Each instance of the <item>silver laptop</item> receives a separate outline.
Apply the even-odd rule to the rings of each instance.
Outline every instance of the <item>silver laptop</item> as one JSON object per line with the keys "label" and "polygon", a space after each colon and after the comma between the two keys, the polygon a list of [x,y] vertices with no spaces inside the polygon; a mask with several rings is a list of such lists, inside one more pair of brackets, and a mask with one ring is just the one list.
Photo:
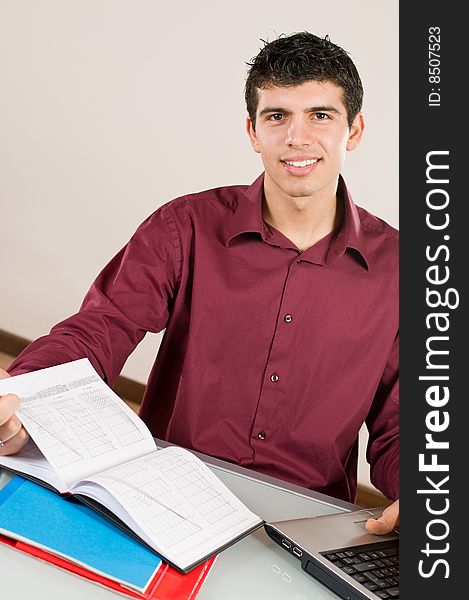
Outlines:
{"label": "silver laptop", "polygon": [[300,560],[302,569],[318,580],[345,600],[396,600],[399,596],[399,540],[397,531],[379,536],[368,533],[365,527],[366,519],[380,517],[383,508],[372,508],[321,516],[266,523],[264,527],[268,535],[285,550]]}

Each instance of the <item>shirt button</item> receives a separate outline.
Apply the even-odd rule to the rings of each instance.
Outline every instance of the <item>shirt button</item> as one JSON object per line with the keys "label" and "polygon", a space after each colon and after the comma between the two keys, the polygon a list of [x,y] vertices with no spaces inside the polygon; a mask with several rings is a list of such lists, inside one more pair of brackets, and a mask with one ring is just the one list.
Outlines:
{"label": "shirt button", "polygon": [[284,320],[286,323],[290,323],[292,320],[292,316],[291,314],[287,314],[284,316]]}
{"label": "shirt button", "polygon": [[263,440],[267,439],[266,438],[266,433],[264,431],[260,431],[257,435],[258,439]]}
{"label": "shirt button", "polygon": [[279,376],[275,373],[270,376],[271,383],[272,382],[277,382],[279,380]]}

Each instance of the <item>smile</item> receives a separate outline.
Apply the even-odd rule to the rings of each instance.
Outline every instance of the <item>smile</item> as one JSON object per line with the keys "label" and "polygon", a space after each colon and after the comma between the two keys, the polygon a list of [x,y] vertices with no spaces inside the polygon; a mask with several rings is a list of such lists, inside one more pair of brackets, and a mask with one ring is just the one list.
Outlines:
{"label": "smile", "polygon": [[286,164],[290,166],[297,167],[304,167],[312,165],[318,162],[319,159],[312,159],[312,160],[292,161],[282,161]]}

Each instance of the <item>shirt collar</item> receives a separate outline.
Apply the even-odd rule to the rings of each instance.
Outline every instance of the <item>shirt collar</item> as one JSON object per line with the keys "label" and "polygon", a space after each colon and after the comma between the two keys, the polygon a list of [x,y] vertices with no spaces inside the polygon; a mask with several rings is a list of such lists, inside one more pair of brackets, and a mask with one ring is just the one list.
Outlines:
{"label": "shirt collar", "polygon": [[[259,233],[264,241],[271,243],[272,233],[262,219],[262,202],[264,186],[264,173],[262,173],[244,192],[232,217],[227,223],[225,243],[229,247],[234,238],[245,233]],[[329,264],[344,254],[347,249],[356,250],[363,260],[362,265],[369,271],[369,262],[367,257],[366,244],[357,207],[354,203],[342,176],[340,174],[338,186],[338,196],[344,202],[344,217],[342,226],[331,242],[324,261]],[[301,255],[303,260],[308,260],[308,250]]]}
{"label": "shirt collar", "polygon": [[225,245],[229,246],[232,240],[239,235],[246,233],[258,233],[262,235],[264,231],[264,223],[262,217],[262,204],[264,184],[264,172],[243,192],[232,218],[227,222]]}
{"label": "shirt collar", "polygon": [[368,270],[370,269],[365,238],[360,218],[357,207],[353,201],[349,191],[342,176],[339,175],[338,189],[337,193],[338,197],[342,199],[344,206],[344,216],[342,226],[332,241],[328,253],[325,263],[329,264],[335,259],[344,254],[347,249],[356,250],[363,260],[363,266]]}

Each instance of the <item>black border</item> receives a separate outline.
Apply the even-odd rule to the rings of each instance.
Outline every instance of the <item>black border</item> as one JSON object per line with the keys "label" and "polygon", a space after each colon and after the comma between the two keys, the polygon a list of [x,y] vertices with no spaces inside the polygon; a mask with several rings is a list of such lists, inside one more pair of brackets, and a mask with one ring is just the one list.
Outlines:
{"label": "black border", "polygon": [[[401,284],[400,323],[401,391],[400,395],[401,455],[400,598],[421,597],[427,600],[457,597],[456,586],[464,583],[463,574],[464,547],[462,542],[466,529],[463,475],[467,469],[462,464],[467,452],[462,442],[469,434],[464,412],[467,394],[463,385],[468,353],[465,347],[465,326],[463,322],[467,282],[463,271],[467,252],[465,248],[465,205],[467,201],[462,186],[469,164],[462,166],[467,154],[463,149],[467,136],[467,112],[466,80],[469,32],[466,28],[462,8],[453,1],[437,2],[431,0],[424,3],[400,3],[399,60],[400,73],[399,106],[400,132],[400,186]],[[426,391],[430,383],[418,378],[429,374],[426,361],[428,336],[437,334],[427,328],[426,317],[431,311],[426,298],[427,288],[444,290],[453,287],[459,294],[459,305],[452,309],[436,308],[448,313],[450,323],[447,342],[440,342],[440,348],[448,351],[448,355],[440,355],[440,362],[448,364],[449,381],[439,385],[449,385],[450,399],[439,411],[447,411],[450,421],[446,430],[434,435],[435,439],[449,441],[449,448],[438,450],[438,462],[450,465],[448,472],[425,473],[419,467],[419,454],[426,453],[428,463],[432,451],[425,450],[428,412],[435,409],[427,404]],[[442,231],[431,230],[426,223],[428,191],[433,188],[445,188],[450,200],[447,208],[434,215],[442,218],[446,211],[450,219],[449,226]],[[429,82],[429,31],[432,26],[440,29],[440,82]],[[448,150],[448,155],[440,155],[431,160],[450,166],[446,173],[449,183],[437,185],[426,182],[427,152]],[[446,284],[430,285],[427,278],[427,267],[436,264],[442,269],[449,267],[450,277]],[[439,489],[447,489],[447,494],[419,494],[416,490],[432,488],[425,479],[431,475],[436,483],[449,474],[449,480]],[[429,530],[436,535],[448,534],[439,542],[428,539],[427,531],[431,520],[443,518],[448,526],[433,524]],[[440,244],[448,246],[449,258],[444,250],[432,263],[426,256],[426,248],[430,246],[432,257]],[[428,497],[433,508],[450,506],[440,517],[429,513],[425,502]],[[447,551],[426,557],[422,552],[428,541],[433,549],[447,547]],[[429,105],[429,94],[433,91],[440,93],[440,101]],[[428,574],[435,567],[432,576],[424,577],[419,573],[419,561],[424,559],[423,570]],[[442,563],[433,564],[439,559],[447,560],[448,568]],[[441,376],[443,371],[430,371]]]}

